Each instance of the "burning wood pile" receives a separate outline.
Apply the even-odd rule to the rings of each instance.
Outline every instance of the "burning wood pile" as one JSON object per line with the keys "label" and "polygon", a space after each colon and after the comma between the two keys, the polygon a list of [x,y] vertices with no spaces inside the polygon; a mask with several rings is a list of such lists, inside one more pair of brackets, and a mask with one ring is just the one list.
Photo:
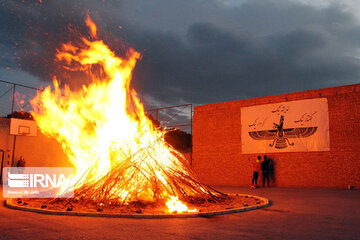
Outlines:
{"label": "burning wood pile", "polygon": [[161,153],[157,150],[161,145],[160,139],[152,145],[139,150],[139,152],[120,160],[118,165],[113,168],[104,176],[96,180],[91,180],[91,176],[95,170],[92,166],[85,174],[84,181],[79,184],[75,184],[75,199],[85,204],[90,203],[99,207],[103,207],[123,206],[131,203],[135,204],[148,205],[152,207],[159,207],[166,205],[170,212],[195,212],[197,209],[189,209],[181,201],[194,205],[201,204],[205,202],[217,202],[222,200],[227,196],[201,184],[194,178],[189,170],[185,171],[180,161],[177,160],[181,157],[175,151],[171,157],[172,164],[164,167],[160,161],[155,160],[161,158]]}
{"label": "burning wood pile", "polygon": [[[141,55],[134,50],[129,48],[125,57],[121,58],[115,55],[103,41],[98,39],[96,26],[88,16],[86,22],[92,36],[88,39],[82,36],[81,43],[77,45],[70,43],[63,44],[56,54],[57,60],[69,71],[82,71],[90,78],[92,83],[78,91],[72,91],[66,85],[64,91],[60,90],[57,80],[54,79],[54,92],[49,87],[31,101],[34,106],[41,102],[41,111],[37,113],[32,113],[40,129],[45,135],[55,138],[61,145],[77,172],[60,194],[64,193],[70,188],[74,189],[75,197],[64,201],[71,203],[90,204],[96,206],[124,206],[136,203],[161,205],[167,208],[169,212],[183,212],[198,211],[194,209],[188,209],[184,203],[194,205],[205,202],[217,202],[225,199],[226,195],[212,189],[202,184],[194,177],[183,156],[164,141],[164,130],[156,129],[145,114],[144,109],[134,90],[130,89],[131,73]],[[56,199],[50,202],[61,201]]]}

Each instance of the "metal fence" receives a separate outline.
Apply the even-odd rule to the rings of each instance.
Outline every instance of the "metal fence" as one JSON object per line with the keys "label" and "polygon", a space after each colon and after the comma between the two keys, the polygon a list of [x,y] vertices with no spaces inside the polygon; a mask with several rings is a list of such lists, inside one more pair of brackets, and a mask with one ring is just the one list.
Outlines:
{"label": "metal fence", "polygon": [[[32,87],[21,84],[0,80],[0,116],[5,117],[12,113],[17,112],[28,112],[32,111],[39,112],[39,103],[34,110],[29,101],[37,95],[39,91],[43,91],[43,89],[37,88]],[[193,104],[184,104],[182,105],[156,108],[145,110],[148,116],[159,123],[160,127],[173,128],[179,129],[183,131],[192,135],[192,128]]]}
{"label": "metal fence", "polygon": [[21,112],[38,111],[39,108],[33,109],[29,101],[34,98],[38,93],[39,91],[43,91],[43,89],[36,88],[6,81],[0,79],[0,116],[6,117],[8,115],[14,112]]}
{"label": "metal fence", "polygon": [[147,115],[162,128],[180,130],[181,132],[178,131],[173,138],[173,142],[165,136],[165,140],[185,155],[189,162],[190,166],[192,166],[193,159],[192,154],[192,145],[193,123],[193,104],[184,104],[182,105],[173,106],[150,109],[146,110]]}
{"label": "metal fence", "polygon": [[176,128],[188,133],[192,135],[192,128],[193,104],[184,104],[182,105],[173,106],[150,109],[146,110],[147,115],[149,115],[153,120],[158,121],[160,127],[172,128]]}

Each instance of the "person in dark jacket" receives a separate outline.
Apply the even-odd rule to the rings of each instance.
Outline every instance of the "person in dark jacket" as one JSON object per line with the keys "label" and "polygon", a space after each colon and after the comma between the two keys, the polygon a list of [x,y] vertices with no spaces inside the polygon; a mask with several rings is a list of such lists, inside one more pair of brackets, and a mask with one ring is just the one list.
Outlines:
{"label": "person in dark jacket", "polygon": [[265,186],[265,182],[267,182],[267,186],[269,187],[269,181],[270,165],[269,167],[270,163],[269,160],[266,155],[264,155],[264,159],[262,163],[261,164],[262,175],[263,183],[263,187]]}

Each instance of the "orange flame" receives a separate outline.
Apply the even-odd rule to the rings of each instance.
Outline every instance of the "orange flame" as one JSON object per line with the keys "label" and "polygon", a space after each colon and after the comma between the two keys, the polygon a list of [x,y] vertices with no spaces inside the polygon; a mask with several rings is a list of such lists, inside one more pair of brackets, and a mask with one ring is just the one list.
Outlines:
{"label": "orange flame", "polygon": [[[140,54],[133,49],[129,49],[125,58],[120,58],[100,40],[92,41],[82,38],[83,43],[85,47],[81,48],[70,43],[61,45],[61,49],[57,51],[56,58],[66,65],[67,70],[80,70],[86,72],[92,80],[91,84],[83,87],[80,91],[71,91],[67,85],[62,92],[56,79],[54,79],[54,92],[49,87],[30,102],[36,107],[38,102],[43,103],[40,113],[32,113],[39,127],[44,134],[56,138],[61,145],[68,158],[74,166],[76,174],[72,181],[71,185],[81,186],[86,180],[95,182],[107,175],[111,170],[122,164],[125,159],[135,166],[140,166],[142,170],[137,174],[127,172],[123,173],[125,179],[130,179],[130,187],[116,190],[117,197],[125,201],[130,192],[136,187],[142,189],[141,193],[136,196],[140,199],[151,200],[155,194],[151,186],[147,181],[155,177],[165,188],[161,190],[161,197],[166,200],[170,212],[187,212],[187,207],[171,194],[166,188],[171,180],[164,173],[163,169],[175,168],[182,172],[188,172],[185,167],[174,154],[174,150],[169,148],[163,138],[164,133],[154,128],[151,121],[146,117],[144,109],[134,90],[129,89],[132,71]],[[129,158],[142,150],[155,145],[157,152],[146,152],[141,156],[141,160]],[[90,28],[92,37],[96,38],[96,26],[88,15],[85,22]],[[100,65],[102,74],[93,71],[94,65]],[[91,168],[96,169],[90,173],[86,172]],[[150,170],[156,175],[149,174]],[[156,164],[152,159],[156,159]]]}
{"label": "orange flame", "polygon": [[166,202],[166,204],[170,212],[174,213],[175,212],[183,213],[184,212],[197,212],[197,210],[196,208],[191,210],[188,209],[186,205],[181,202],[178,198],[179,197],[170,196],[170,200]]}
{"label": "orange flame", "polygon": [[88,10],[87,15],[85,22],[88,27],[89,27],[91,36],[95,39],[96,37],[97,39],[97,28],[95,24],[92,20],[89,15],[89,11]]}

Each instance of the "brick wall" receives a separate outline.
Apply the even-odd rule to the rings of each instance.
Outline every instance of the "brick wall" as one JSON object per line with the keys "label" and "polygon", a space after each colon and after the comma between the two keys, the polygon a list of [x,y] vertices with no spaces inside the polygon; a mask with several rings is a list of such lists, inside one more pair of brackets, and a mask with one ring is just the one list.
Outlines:
{"label": "brick wall", "polygon": [[241,154],[241,108],[250,106],[296,100],[324,97],[328,99],[330,141],[330,151],[320,152],[266,153],[275,163],[274,185],[282,187],[345,187],[350,184],[360,188],[360,84],[332,88],[313,90],[280,95],[197,106],[194,109],[193,136],[193,169],[204,183],[212,185],[223,185],[246,186],[250,185],[252,174],[252,163],[258,154]]}

